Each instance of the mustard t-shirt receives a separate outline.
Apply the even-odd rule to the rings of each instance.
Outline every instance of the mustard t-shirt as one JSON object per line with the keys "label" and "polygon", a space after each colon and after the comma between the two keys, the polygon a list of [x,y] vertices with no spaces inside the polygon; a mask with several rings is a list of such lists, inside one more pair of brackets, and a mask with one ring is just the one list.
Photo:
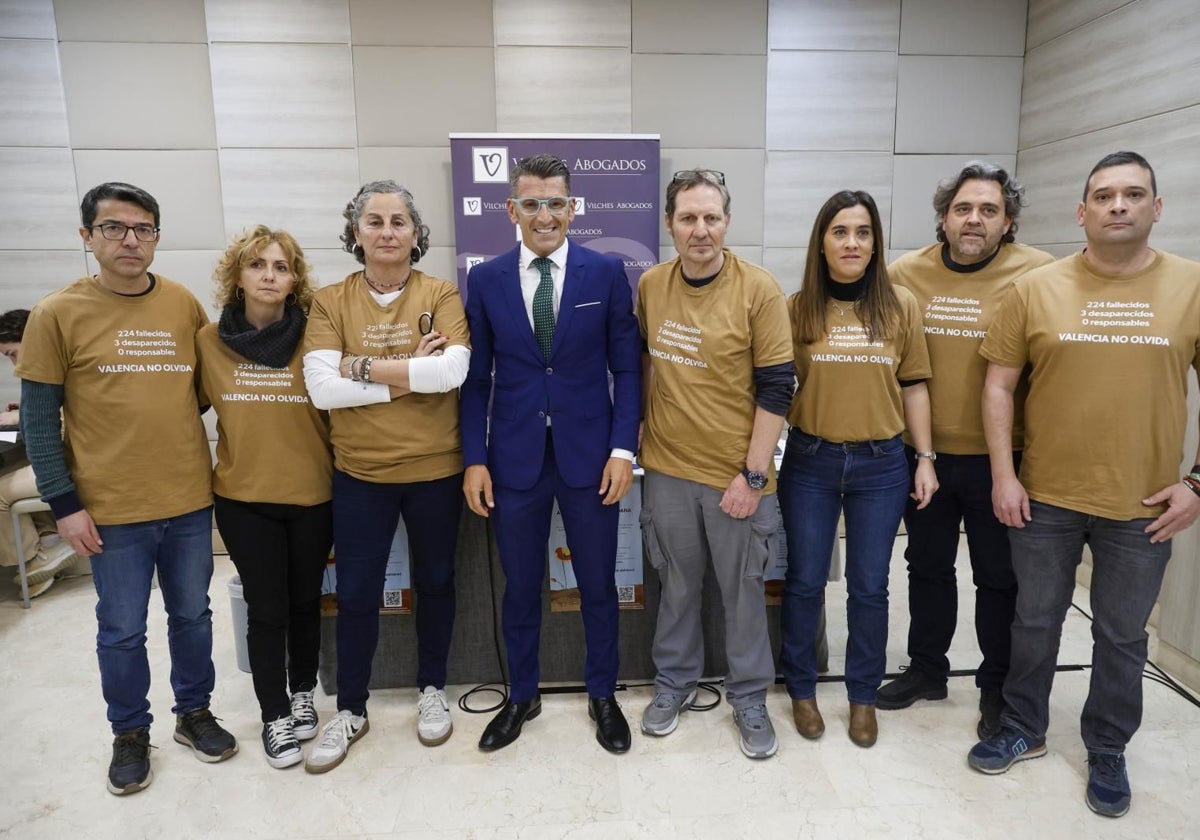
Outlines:
{"label": "mustard t-shirt", "polygon": [[17,375],[23,379],[64,386],[64,442],[66,462],[81,502],[97,524],[116,525],[164,519],[196,511],[211,504],[211,458],[198,407],[195,334],[209,320],[195,297],[184,287],[156,274],[153,288],[145,295],[123,296],[110,291],[88,276],[43,299],[33,310],[24,334]]}
{"label": "mustard t-shirt", "polygon": [[[812,343],[802,344],[793,326],[793,346],[798,387],[788,412],[788,422],[805,432],[832,442],[887,440],[900,433],[905,426],[900,380],[918,380],[930,378],[929,360],[917,301],[906,288],[895,288],[901,312],[888,337],[870,339],[851,302],[827,302],[825,336]],[[800,293],[796,293],[788,302],[794,323]]]}
{"label": "mustard t-shirt", "polygon": [[1018,369],[1030,363],[1030,389],[1026,404],[1026,443],[1019,478],[1031,499],[1071,510],[1123,521],[1160,515],[1166,506],[1145,507],[1140,501],[1177,481],[1187,419],[1186,398],[1189,366],[1200,371],[1200,264],[1160,251],[1149,267],[1131,275],[1104,275],[1089,266],[1081,253],[1027,273],[1012,286],[979,351],[990,362]]}
{"label": "mustard t-shirt", "polygon": [[[787,363],[792,359],[785,298],[775,278],[766,271],[726,250],[723,269],[711,283],[696,289],[683,279],[679,258],[653,267],[643,274],[637,290],[636,311],[642,336],[647,341],[651,362],[651,374],[639,462],[652,470],[723,490],[744,467],[756,410],[753,368]],[[773,464],[768,474],[767,494],[775,491]]]}
{"label": "mustard t-shirt", "polygon": [[[887,270],[894,284],[908,288],[917,299],[922,315],[933,375],[928,384],[931,407],[932,446],[936,452],[961,455],[987,455],[987,447],[982,423],[981,398],[987,363],[977,351],[998,309],[1004,293],[1014,280],[1030,269],[1053,262],[1052,255],[1019,243],[1002,244],[993,258],[978,270],[955,271],[943,262],[944,244],[938,243],[901,256]],[[1024,443],[1024,400],[1028,387],[1027,379],[1022,377],[1014,400],[1013,449],[1022,450]],[[905,440],[912,443],[906,431]]]}
{"label": "mustard t-shirt", "polygon": [[[443,393],[411,393],[383,403],[330,411],[331,435],[336,468],[361,480],[378,483],[405,483],[435,480],[463,471],[458,415],[458,391]],[[420,341],[420,317],[424,312],[433,315],[433,329],[449,337],[448,345],[469,346],[468,329],[461,298],[455,284],[413,270],[401,295],[386,305],[380,305],[372,296],[361,272],[353,273],[342,282],[323,287],[314,295],[305,336],[305,351],[336,350],[344,354],[409,359]]]}
{"label": "mustard t-shirt", "polygon": [[216,323],[203,327],[196,338],[201,377],[201,400],[211,404],[217,415],[217,462],[213,474],[213,491],[220,496],[246,502],[260,502],[312,506],[331,499],[332,462],[327,419],[309,400],[303,377],[302,349],[298,347],[287,367],[274,368],[254,363],[231,349],[220,339]]}

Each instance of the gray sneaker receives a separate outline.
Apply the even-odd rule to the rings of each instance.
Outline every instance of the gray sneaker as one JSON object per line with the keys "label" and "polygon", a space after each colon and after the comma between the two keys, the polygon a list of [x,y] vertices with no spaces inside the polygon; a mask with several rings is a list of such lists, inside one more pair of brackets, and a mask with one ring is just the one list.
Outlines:
{"label": "gray sneaker", "polygon": [[666,736],[676,730],[680,713],[691,708],[695,700],[697,690],[693,689],[685,696],[663,691],[657,691],[652,701],[645,709],[642,719],[642,730],[645,734],[653,736]]}
{"label": "gray sneaker", "polygon": [[764,703],[734,710],[733,718],[739,732],[741,750],[748,757],[755,759],[768,758],[777,752],[777,739]]}

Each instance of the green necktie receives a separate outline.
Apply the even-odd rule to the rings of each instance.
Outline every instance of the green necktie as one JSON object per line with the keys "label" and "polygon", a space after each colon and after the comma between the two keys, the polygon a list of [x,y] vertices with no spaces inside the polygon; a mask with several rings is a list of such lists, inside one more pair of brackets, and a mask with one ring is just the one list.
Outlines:
{"label": "green necktie", "polygon": [[553,299],[554,292],[551,271],[552,262],[548,258],[538,257],[533,260],[532,265],[539,271],[541,278],[532,300],[532,310],[535,336],[545,358],[550,358],[555,326]]}

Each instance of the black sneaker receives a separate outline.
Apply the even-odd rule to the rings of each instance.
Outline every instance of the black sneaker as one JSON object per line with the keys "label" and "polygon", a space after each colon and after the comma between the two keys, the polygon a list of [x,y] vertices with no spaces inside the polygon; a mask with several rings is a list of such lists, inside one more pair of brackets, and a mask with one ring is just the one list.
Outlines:
{"label": "black sneaker", "polygon": [[233,735],[222,728],[207,707],[177,716],[177,723],[173,740],[192,748],[197,758],[202,761],[209,763],[219,762],[233,756],[238,750],[237,743]]}
{"label": "black sneaker", "polygon": [[150,766],[149,753],[151,747],[148,727],[117,734],[113,743],[113,756],[108,770],[107,787],[110,793],[119,796],[137,792],[150,785],[153,777]]}
{"label": "black sneaker", "polygon": [[303,759],[303,753],[293,731],[293,718],[289,715],[263,725],[262,739],[267,762],[272,768],[281,769],[300,763]]}
{"label": "black sneaker", "polygon": [[1121,817],[1130,809],[1131,793],[1123,754],[1098,753],[1089,751],[1087,761],[1089,774],[1086,795],[1087,806],[1094,812],[1100,815],[1110,817]]}
{"label": "black sneaker", "polygon": [[989,739],[999,731],[1000,725],[1000,716],[1004,708],[1004,701],[1000,689],[981,688],[979,706],[980,719],[977,725],[977,733],[979,740],[984,741]]}
{"label": "black sneaker", "polygon": [[914,667],[910,667],[896,679],[880,688],[877,694],[876,705],[878,709],[895,710],[907,708],[918,700],[942,700],[948,697],[946,682],[936,680]]}
{"label": "black sneaker", "polygon": [[314,702],[315,686],[302,686],[300,690],[291,695],[290,705],[293,722],[293,733],[298,740],[302,741],[312,739],[318,732],[318,717]]}

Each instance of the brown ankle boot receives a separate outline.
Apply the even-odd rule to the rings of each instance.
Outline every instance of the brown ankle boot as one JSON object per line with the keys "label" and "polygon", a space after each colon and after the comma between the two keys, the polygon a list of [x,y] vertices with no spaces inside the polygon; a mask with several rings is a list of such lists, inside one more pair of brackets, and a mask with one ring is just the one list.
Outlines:
{"label": "brown ankle boot", "polygon": [[857,704],[852,702],[849,704],[850,710],[850,716],[848,732],[851,740],[860,747],[868,748],[874,745],[878,736],[878,726],[876,716],[876,708],[874,704]]}
{"label": "brown ankle boot", "polygon": [[805,739],[814,740],[820,738],[826,729],[815,698],[791,701],[794,721],[797,730]]}

